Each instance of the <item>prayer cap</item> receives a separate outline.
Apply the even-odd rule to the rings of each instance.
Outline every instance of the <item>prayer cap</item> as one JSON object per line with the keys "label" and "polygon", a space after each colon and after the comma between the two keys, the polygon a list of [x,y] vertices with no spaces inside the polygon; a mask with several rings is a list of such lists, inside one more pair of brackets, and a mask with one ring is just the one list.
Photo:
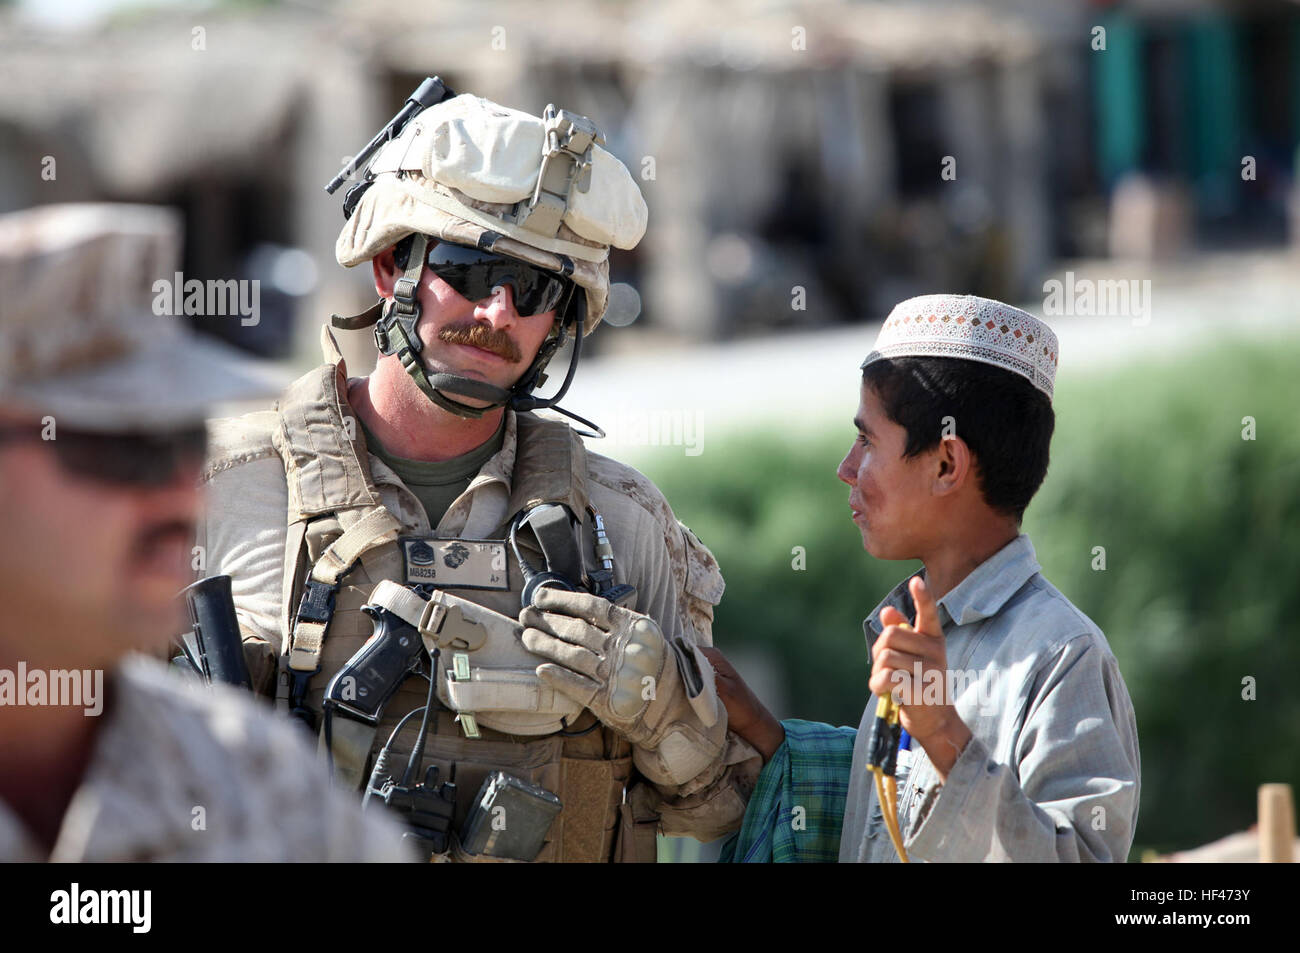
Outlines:
{"label": "prayer cap", "polygon": [[1059,354],[1057,336],[1047,324],[1024,311],[995,300],[967,295],[925,295],[908,299],[895,306],[881,328],[875,345],[862,365],[863,369],[878,360],[905,357],[941,357],[973,360],[999,367],[1024,377],[1051,400]]}

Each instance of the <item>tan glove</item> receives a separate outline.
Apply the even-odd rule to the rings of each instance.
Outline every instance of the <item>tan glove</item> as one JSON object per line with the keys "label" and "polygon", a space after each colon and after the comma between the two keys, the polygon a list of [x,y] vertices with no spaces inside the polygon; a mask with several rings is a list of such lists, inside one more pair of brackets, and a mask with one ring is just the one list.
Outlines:
{"label": "tan glove", "polygon": [[588,593],[543,588],[520,616],[523,645],[532,653],[548,660],[536,668],[540,680],[591,710],[599,720],[625,737],[640,750],[633,757],[644,775],[661,784],[683,784],[696,776],[720,756],[725,738],[726,719],[717,698],[712,668],[700,652],[681,639],[668,643],[655,620]]}

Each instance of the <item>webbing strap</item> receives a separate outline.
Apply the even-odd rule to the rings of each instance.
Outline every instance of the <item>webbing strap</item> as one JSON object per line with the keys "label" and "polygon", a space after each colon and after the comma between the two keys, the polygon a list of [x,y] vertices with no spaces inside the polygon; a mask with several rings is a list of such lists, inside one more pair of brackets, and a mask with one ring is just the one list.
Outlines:
{"label": "webbing strap", "polygon": [[420,314],[420,307],[418,299],[418,288],[425,264],[428,247],[428,238],[422,233],[417,232],[412,234],[412,243],[402,277],[395,282],[392,301],[386,316],[393,316],[399,320],[409,316],[409,328],[413,329]]}
{"label": "webbing strap", "polygon": [[436,634],[445,607],[440,600],[440,593],[435,593],[433,598],[426,599],[410,589],[391,580],[384,579],[376,585],[368,601],[389,611],[416,629],[421,635]]}
{"label": "webbing strap", "polygon": [[303,545],[308,520],[296,520],[288,526],[282,571],[281,642],[278,653],[282,656],[287,655],[291,644],[295,624],[298,601],[294,597],[294,588],[301,576],[301,572],[305,567],[306,550]]}
{"label": "webbing strap", "polygon": [[512,517],[541,503],[563,503],[574,514],[584,513],[589,503],[587,488],[587,463],[584,445],[567,424],[526,414],[516,416],[517,428],[517,442],[515,478],[506,510]]}
{"label": "webbing strap", "polygon": [[[318,668],[323,641],[333,609],[333,594],[342,576],[348,572],[361,554],[399,532],[402,524],[383,506],[379,505],[368,510],[357,522],[346,528],[313,565],[292,635],[288,667],[299,672],[312,672]],[[309,617],[303,617],[309,604],[314,611]]]}
{"label": "webbing strap", "polygon": [[[498,406],[504,406],[511,396],[511,392],[488,383],[447,373],[436,373],[429,379],[432,386],[436,388],[455,388],[455,393],[477,399],[496,402]],[[481,408],[486,410],[492,408]],[[480,408],[470,408],[476,410]]]}
{"label": "webbing strap", "polygon": [[328,621],[320,622],[301,620],[295,626],[293,636],[293,644],[290,650],[288,663],[290,668],[296,672],[311,673],[317,671],[325,632],[328,626]]}
{"label": "webbing strap", "polygon": [[385,506],[381,505],[372,508],[356,522],[346,527],[344,531],[321,555],[312,568],[311,576],[315,581],[337,586],[339,580],[353,565],[360,555],[386,539],[387,535],[401,530],[402,524]]}
{"label": "webbing strap", "polygon": [[[428,240],[424,234],[416,232],[412,237],[412,243],[402,277],[395,282],[392,300],[380,301],[381,313],[374,331],[376,344],[384,355],[394,354],[401,345],[417,353],[422,346],[415,329],[422,310],[417,296],[419,283],[424,269]],[[360,321],[363,316],[357,316],[358,326]],[[397,337],[396,343],[391,339]]]}
{"label": "webbing strap", "polygon": [[382,315],[385,300],[381,299],[364,311],[354,315],[347,316],[336,314],[331,314],[331,326],[343,330],[357,330],[374,325]]}
{"label": "webbing strap", "polygon": [[448,374],[437,374],[434,378],[443,386],[468,396],[492,402],[490,406],[475,407],[445,396],[431,382],[419,357],[412,349],[403,328],[399,325],[393,325],[388,332],[390,342],[396,341],[396,353],[403,367],[424,395],[433,402],[444,409],[459,416],[476,419],[493,410],[506,405],[512,396],[510,392],[483,382]]}

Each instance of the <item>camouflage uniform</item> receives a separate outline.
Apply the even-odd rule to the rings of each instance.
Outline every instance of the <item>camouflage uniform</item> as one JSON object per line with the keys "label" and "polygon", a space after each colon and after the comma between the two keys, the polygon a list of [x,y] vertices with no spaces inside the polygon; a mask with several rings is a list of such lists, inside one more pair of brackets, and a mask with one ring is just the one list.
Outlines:
{"label": "camouflage uniform", "polygon": [[111,678],[110,701],[98,730],[92,762],[65,815],[53,850],[47,855],[31,838],[18,818],[0,800],[0,862],[116,862],[143,861],[294,862],[411,860],[390,820],[376,811],[360,815],[354,796],[330,786],[328,775],[306,746],[296,728],[254,704],[234,689],[187,681],[153,659],[138,656],[123,663]]}

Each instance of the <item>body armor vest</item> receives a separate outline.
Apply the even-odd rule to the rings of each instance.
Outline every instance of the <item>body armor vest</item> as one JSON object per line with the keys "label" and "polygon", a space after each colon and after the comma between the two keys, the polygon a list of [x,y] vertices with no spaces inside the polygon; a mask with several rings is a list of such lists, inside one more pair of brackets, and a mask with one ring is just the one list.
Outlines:
{"label": "body armor vest", "polygon": [[[656,820],[643,781],[635,788],[631,745],[569,699],[542,687],[534,674],[538,661],[514,638],[490,636],[468,653],[471,679],[448,686],[445,673],[452,654],[444,650],[438,672],[440,709],[431,719],[422,766],[437,765],[441,778],[457,784],[454,830],[462,823],[485,776],[496,768],[543,786],[558,795],[564,804],[536,861],[654,860]],[[386,511],[370,472],[363,436],[349,417],[344,366],[328,338],[333,360],[293,383],[279,405],[279,428],[273,440],[286,469],[289,506],[281,621],[286,643],[282,647],[276,705],[288,700],[294,667],[310,672],[313,648],[319,668],[308,684],[304,704],[319,719],[327,682],[372,635],[372,621],[361,609],[380,580],[406,581],[398,520]],[[581,520],[578,539],[583,550],[590,547],[585,448],[567,424],[517,413],[517,446],[508,517],[543,503],[561,503]],[[408,677],[388,701],[365,763],[347,766],[349,777],[368,777],[371,762],[403,715],[425,705],[429,686],[423,678]],[[506,546],[509,589],[447,588],[449,592],[513,619],[517,618],[524,576],[512,550]],[[310,579],[334,581],[333,608],[323,628],[300,620],[302,596]],[[392,744],[394,762],[404,764],[418,734],[419,716],[411,718]],[[457,710],[473,712],[479,737],[466,737]],[[535,566],[542,562],[540,550],[520,541],[526,559]],[[476,860],[455,845],[450,859]],[[491,537],[505,541],[509,519]]]}

